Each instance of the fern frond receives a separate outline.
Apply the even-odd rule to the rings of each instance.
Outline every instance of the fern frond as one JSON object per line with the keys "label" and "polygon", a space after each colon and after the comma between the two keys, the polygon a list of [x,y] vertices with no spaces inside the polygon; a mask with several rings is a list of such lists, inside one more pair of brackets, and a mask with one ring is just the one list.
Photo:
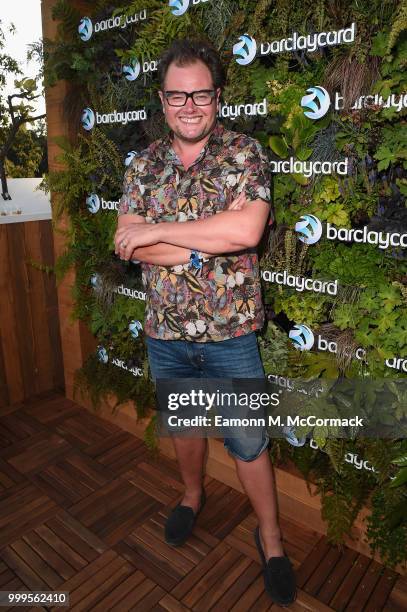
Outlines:
{"label": "fern frond", "polygon": [[397,11],[395,19],[392,25],[389,37],[387,49],[387,54],[390,54],[392,49],[393,48],[401,33],[407,30],[407,2],[400,2],[398,11]]}
{"label": "fern frond", "polygon": [[58,33],[62,39],[73,36],[73,35],[77,30],[81,17],[80,11],[72,7],[71,3],[66,0],[57,0],[52,9],[52,15],[53,19],[59,21],[58,28]]}

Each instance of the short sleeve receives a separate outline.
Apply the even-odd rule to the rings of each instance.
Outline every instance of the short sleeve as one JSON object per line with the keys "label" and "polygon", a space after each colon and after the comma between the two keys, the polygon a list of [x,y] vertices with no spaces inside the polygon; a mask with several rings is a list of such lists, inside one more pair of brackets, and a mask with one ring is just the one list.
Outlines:
{"label": "short sleeve", "polygon": [[256,140],[251,140],[253,141],[237,154],[237,162],[244,165],[244,171],[239,183],[237,191],[240,193],[244,188],[246,194],[246,198],[249,202],[261,199],[271,205],[271,186],[272,176],[269,161],[260,144]]}
{"label": "short sleeve", "polygon": [[131,165],[125,172],[123,184],[123,193],[119,203],[118,215],[129,214],[146,215],[144,194],[145,188],[139,178],[140,172],[140,163],[135,158]]}

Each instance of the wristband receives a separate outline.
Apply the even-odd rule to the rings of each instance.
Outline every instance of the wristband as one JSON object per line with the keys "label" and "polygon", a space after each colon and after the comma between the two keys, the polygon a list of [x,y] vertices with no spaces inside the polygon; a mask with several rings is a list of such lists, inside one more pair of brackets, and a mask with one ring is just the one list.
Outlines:
{"label": "wristband", "polygon": [[210,260],[204,258],[202,253],[196,250],[191,250],[189,265],[190,266],[188,266],[191,271],[195,271],[197,272],[202,270],[203,264],[204,263]]}

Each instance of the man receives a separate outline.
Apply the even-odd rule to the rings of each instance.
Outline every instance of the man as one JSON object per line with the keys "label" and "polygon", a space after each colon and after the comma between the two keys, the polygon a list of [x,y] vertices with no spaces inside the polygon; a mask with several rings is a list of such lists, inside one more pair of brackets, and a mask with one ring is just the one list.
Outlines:
{"label": "man", "polygon": [[[270,179],[268,162],[258,143],[247,136],[225,130],[217,121],[218,106],[225,77],[217,52],[205,42],[185,40],[174,42],[162,57],[159,65],[160,97],[166,121],[171,131],[168,137],[155,142],[137,156],[126,173],[115,241],[116,251],[122,259],[141,260],[147,297],[145,329],[150,366],[154,378],[265,378],[254,333],[265,323],[260,291],[258,261],[255,250],[270,214]],[[273,600],[284,605],[295,599],[295,583],[291,565],[283,550],[278,522],[273,474],[267,449],[269,439],[263,430],[258,438],[225,439],[225,445],[235,460],[238,475],[258,518],[259,524],[255,537],[264,568],[265,585]],[[180,546],[188,537],[205,499],[202,483],[207,439],[174,436],[173,441],[185,488],[184,498],[168,517],[165,533],[167,543]]]}

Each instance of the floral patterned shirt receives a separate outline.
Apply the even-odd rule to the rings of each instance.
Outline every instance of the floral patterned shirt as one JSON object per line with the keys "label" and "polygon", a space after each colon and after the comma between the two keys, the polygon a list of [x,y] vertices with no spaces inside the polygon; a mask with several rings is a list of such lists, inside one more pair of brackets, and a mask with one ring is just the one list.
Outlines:
{"label": "floral patterned shirt", "polygon": [[[270,185],[271,177],[268,160],[257,141],[245,135],[229,131],[217,124],[208,141],[193,165],[186,171],[173,149],[170,137],[156,141],[135,157],[125,174],[123,195],[120,204],[119,214],[136,214],[144,216],[149,223],[195,220],[209,217],[223,210],[245,188],[247,201],[263,200],[270,203]],[[167,340],[183,340],[200,342],[219,341],[247,334],[262,327],[265,319],[261,296],[258,259],[255,248],[237,253],[213,256],[203,267],[198,276],[191,271],[188,264],[170,267],[142,263],[143,279],[146,292],[146,315],[144,331],[150,337]]]}

